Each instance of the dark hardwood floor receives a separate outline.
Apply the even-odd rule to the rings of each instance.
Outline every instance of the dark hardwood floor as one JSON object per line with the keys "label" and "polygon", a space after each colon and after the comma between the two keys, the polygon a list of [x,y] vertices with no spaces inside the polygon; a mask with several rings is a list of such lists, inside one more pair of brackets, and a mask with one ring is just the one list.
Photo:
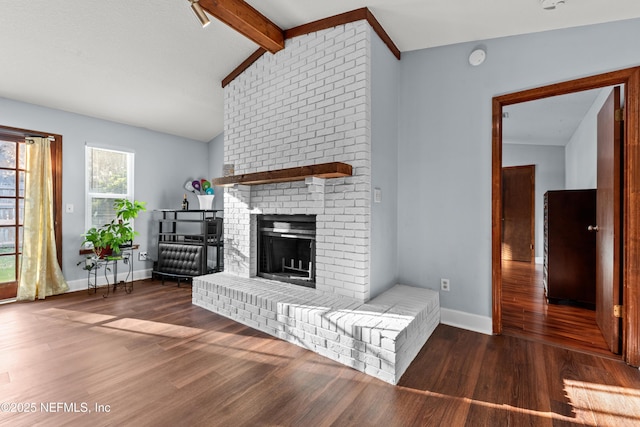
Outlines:
{"label": "dark hardwood floor", "polygon": [[508,336],[486,336],[440,324],[396,387],[192,305],[190,287],[161,286],[157,281],[137,282],[133,294],[118,292],[109,298],[78,292],[26,303],[0,305],[0,402],[0,425],[21,426],[341,426],[501,426],[638,425],[640,421],[640,372],[619,361]]}
{"label": "dark hardwood floor", "polygon": [[602,334],[596,323],[594,310],[558,304],[548,304],[544,295],[543,274],[542,265],[523,262],[503,261],[502,309],[503,333],[509,335],[532,339],[573,349],[602,355],[608,357],[620,357],[610,352]]}

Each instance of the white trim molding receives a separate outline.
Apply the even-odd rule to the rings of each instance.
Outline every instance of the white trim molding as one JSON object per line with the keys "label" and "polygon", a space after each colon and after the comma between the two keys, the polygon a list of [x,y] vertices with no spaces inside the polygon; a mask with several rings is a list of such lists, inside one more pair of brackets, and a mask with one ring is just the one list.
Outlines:
{"label": "white trim molding", "polygon": [[483,316],[450,309],[442,308],[442,306],[440,311],[441,317],[441,323],[444,324],[484,334],[488,335],[492,335],[492,319],[487,316]]}
{"label": "white trim molding", "polygon": [[[71,292],[75,292],[84,290],[85,291],[88,289],[87,284],[87,277],[71,281],[66,281],[69,286],[67,293]],[[150,267],[149,269],[139,270],[133,271],[133,281],[148,279],[152,277],[152,270]],[[98,273],[97,281],[99,286],[104,286],[107,282],[104,276],[104,272],[101,268]],[[127,271],[123,271],[118,273],[118,281],[126,280],[127,275]],[[110,276],[110,281],[112,281],[112,273],[108,273]]]}

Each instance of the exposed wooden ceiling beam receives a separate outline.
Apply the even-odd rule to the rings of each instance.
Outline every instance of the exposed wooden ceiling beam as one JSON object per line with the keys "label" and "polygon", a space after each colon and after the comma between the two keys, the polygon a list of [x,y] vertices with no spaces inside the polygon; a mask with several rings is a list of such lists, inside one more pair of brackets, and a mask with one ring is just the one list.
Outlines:
{"label": "exposed wooden ceiling beam", "polygon": [[[367,20],[373,29],[387,46],[395,57],[400,61],[401,53],[390,37],[368,8],[365,7],[302,25],[284,31],[284,37],[287,39],[319,31],[341,25],[362,20]],[[254,53],[222,80],[222,87],[224,88],[266,52],[264,48],[258,48]]]}
{"label": "exposed wooden ceiling beam", "polygon": [[211,15],[250,39],[269,52],[274,53],[284,48],[284,32],[276,25],[250,5],[242,0],[199,0],[199,3],[203,9]]}

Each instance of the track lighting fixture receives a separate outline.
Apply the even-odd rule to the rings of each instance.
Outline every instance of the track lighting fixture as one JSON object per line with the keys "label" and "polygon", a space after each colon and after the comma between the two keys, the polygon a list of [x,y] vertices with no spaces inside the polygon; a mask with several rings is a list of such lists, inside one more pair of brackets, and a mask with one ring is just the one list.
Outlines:
{"label": "track lighting fixture", "polygon": [[210,24],[210,20],[209,19],[202,8],[199,4],[198,0],[189,0],[191,4],[191,7],[197,17],[203,28]]}

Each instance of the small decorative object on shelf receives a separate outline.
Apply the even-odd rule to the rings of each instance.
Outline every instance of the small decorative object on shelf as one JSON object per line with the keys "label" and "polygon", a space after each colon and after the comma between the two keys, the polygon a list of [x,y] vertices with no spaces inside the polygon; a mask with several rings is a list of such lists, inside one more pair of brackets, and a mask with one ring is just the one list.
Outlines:
{"label": "small decorative object on shelf", "polygon": [[182,210],[189,210],[189,203],[187,199],[187,195],[185,193],[184,196],[182,203]]}
{"label": "small decorative object on shelf", "polygon": [[[187,191],[192,192],[198,197],[199,205],[199,210],[211,210],[213,205],[213,200],[215,196],[214,189],[209,180],[203,179],[190,181],[188,179],[184,186]],[[183,210],[188,210],[188,201],[187,204],[187,209],[184,208],[184,200],[182,206]],[[185,201],[186,199],[186,193],[185,195]]]}
{"label": "small decorative object on shelf", "polygon": [[215,196],[212,194],[210,195],[207,194],[203,195],[199,195],[197,196],[199,201],[200,209],[203,210],[211,210],[212,208],[213,201]]}

